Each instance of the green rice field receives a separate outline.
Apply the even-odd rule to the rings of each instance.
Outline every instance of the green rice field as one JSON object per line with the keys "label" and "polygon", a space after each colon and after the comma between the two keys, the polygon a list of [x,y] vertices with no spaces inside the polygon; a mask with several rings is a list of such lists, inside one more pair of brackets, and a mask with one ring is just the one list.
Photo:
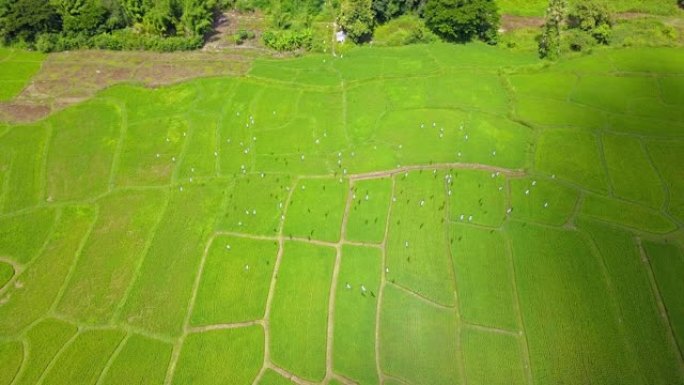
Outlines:
{"label": "green rice field", "polygon": [[0,72],[0,101],[10,100],[21,92],[25,88],[32,76],[36,74],[41,67],[45,55],[37,52],[31,52],[19,49],[0,47],[0,68],[3,68]]}
{"label": "green rice field", "polygon": [[[630,12],[645,13],[665,15],[672,14],[677,12],[677,6],[675,1],[665,0],[614,0],[608,3],[615,12]],[[548,0],[502,0],[498,2],[499,8],[502,14],[521,16],[543,16],[549,4]],[[568,0],[569,5],[575,3],[575,0]]]}
{"label": "green rice field", "polygon": [[[256,60],[246,76],[197,79],[155,89],[124,83],[104,89],[94,97],[29,124],[0,123],[0,385],[234,384],[493,385],[684,385],[684,50],[673,48],[608,49],[542,66],[533,53],[518,53],[483,45],[432,44],[395,48],[355,48],[339,56],[313,54],[298,58]],[[11,99],[28,83],[40,60],[35,55],[3,49],[0,53],[0,99]]]}

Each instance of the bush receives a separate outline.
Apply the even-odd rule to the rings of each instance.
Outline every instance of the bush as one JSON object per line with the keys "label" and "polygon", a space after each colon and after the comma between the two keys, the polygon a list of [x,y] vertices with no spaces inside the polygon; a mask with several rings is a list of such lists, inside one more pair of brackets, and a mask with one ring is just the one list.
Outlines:
{"label": "bush", "polygon": [[449,41],[466,42],[476,39],[492,44],[496,42],[500,19],[496,3],[492,0],[427,0],[424,10],[426,25],[436,34]]}
{"label": "bush", "polygon": [[374,19],[371,0],[343,0],[339,18],[339,23],[341,27],[352,41],[359,43],[367,42],[371,37],[373,33]]}
{"label": "bush", "polygon": [[611,28],[614,22],[608,3],[602,0],[582,0],[577,2],[573,5],[568,13],[568,27],[571,29],[578,29],[588,33],[595,39],[597,43],[604,44],[609,44]]}
{"label": "bush", "polygon": [[250,40],[255,38],[255,33],[244,29],[240,29],[233,35],[233,39],[235,43],[235,44],[239,45],[243,44],[246,40]]}
{"label": "bush", "polygon": [[374,33],[373,43],[380,46],[397,46],[422,43],[430,43],[440,39],[426,27],[424,21],[416,16],[412,15],[404,15],[385,24],[378,27]]}
{"label": "bush", "polygon": [[80,35],[66,36],[59,34],[42,34],[37,37],[35,47],[42,52],[55,52],[87,48],[93,48],[113,50],[146,50],[164,52],[191,50],[202,47],[203,41],[202,36],[186,37],[177,36],[175,37],[163,37],[152,35],[138,34],[128,30],[123,30],[110,33],[99,34],[92,37],[81,34]]}
{"label": "bush", "polygon": [[311,29],[305,29],[303,30],[269,30],[263,33],[262,37],[264,44],[268,47],[282,52],[283,51],[310,50],[312,46],[312,42],[313,34]]}
{"label": "bush", "polygon": [[590,33],[577,29],[567,31],[569,32],[564,35],[563,39],[566,46],[569,50],[576,52],[585,52],[591,50],[589,49],[597,43],[593,37]]}

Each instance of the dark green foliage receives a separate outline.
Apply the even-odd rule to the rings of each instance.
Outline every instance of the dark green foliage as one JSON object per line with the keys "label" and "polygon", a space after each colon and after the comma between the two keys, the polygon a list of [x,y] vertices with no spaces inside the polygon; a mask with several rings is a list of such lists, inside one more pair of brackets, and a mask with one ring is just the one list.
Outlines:
{"label": "dark green foliage", "polygon": [[374,24],[374,18],[371,0],[345,0],[342,4],[339,19],[339,23],[342,28],[350,39],[356,43],[360,43],[368,41],[372,35]]}
{"label": "dark green foliage", "polygon": [[427,26],[435,33],[448,41],[466,42],[476,39],[489,43],[496,43],[500,19],[496,3],[492,0],[428,0],[425,5],[424,14]]}
{"label": "dark green foliage", "polygon": [[565,16],[567,5],[566,0],[549,0],[549,6],[546,11],[545,22],[539,44],[538,48],[540,57],[543,58],[556,59],[560,57],[561,49],[561,34],[562,26]]}
{"label": "dark green foliage", "polygon": [[56,9],[53,5],[44,0],[0,0],[0,37],[4,42],[17,41],[32,41],[38,33],[55,31],[60,28],[61,21]]}
{"label": "dark green foliage", "polygon": [[312,46],[312,31],[309,29],[305,29],[301,30],[270,30],[263,33],[262,38],[265,45],[278,51],[293,51],[301,49],[309,50]]}
{"label": "dark green foliage", "polygon": [[379,23],[384,23],[392,19],[418,9],[424,4],[424,0],[372,0],[372,9],[375,16],[375,20]]}
{"label": "dark green foliage", "polygon": [[62,22],[62,31],[67,34],[85,33],[90,35],[95,33],[103,27],[107,17],[108,11],[98,0],[58,0],[52,2],[61,18]]}
{"label": "dark green foliage", "polygon": [[234,42],[238,45],[244,44],[243,43],[247,40],[254,39],[255,35],[255,33],[244,29],[240,29],[238,32],[233,35]]}
{"label": "dark green foliage", "polygon": [[563,41],[567,44],[567,48],[572,51],[579,52],[586,51],[596,44],[596,42],[592,36],[592,35],[584,31],[577,29],[572,29],[567,32],[563,37]]}
{"label": "dark green foliage", "polygon": [[381,46],[397,46],[421,43],[430,43],[438,40],[438,37],[427,28],[423,20],[413,15],[405,15],[392,20],[376,28],[374,36],[374,44]]}
{"label": "dark green foliage", "polygon": [[197,35],[188,37],[180,36],[165,37],[154,35],[134,33],[126,30],[120,30],[109,33],[104,33],[89,37],[83,35],[65,36],[58,34],[44,34],[39,36],[35,44],[36,48],[43,52],[55,52],[86,48],[94,48],[112,50],[145,50],[162,52],[183,51],[196,49],[201,47],[203,43],[202,37]]}
{"label": "dark green foliage", "polygon": [[614,23],[611,12],[607,3],[602,0],[583,0],[575,3],[568,13],[568,28],[575,29],[585,32],[595,39],[597,43],[604,44],[608,44],[610,36],[611,29]]}
{"label": "dark green foliage", "polygon": [[23,41],[45,52],[79,48],[144,49],[166,51],[192,49],[201,46],[203,37],[211,29],[215,13],[219,5],[216,0],[20,0],[0,0],[0,36],[5,43]]}

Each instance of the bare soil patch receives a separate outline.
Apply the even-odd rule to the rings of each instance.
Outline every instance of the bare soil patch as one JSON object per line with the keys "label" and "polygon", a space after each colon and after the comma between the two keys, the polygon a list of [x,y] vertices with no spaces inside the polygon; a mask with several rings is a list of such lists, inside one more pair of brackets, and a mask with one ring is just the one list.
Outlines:
{"label": "bare soil patch", "polygon": [[504,31],[508,31],[520,29],[525,28],[532,28],[541,27],[544,23],[544,17],[513,16],[515,15],[502,15],[501,20],[501,27]]}
{"label": "bare soil patch", "polygon": [[0,119],[11,122],[32,122],[43,118],[51,112],[64,108],[92,97],[99,91],[119,83],[128,82],[141,84],[152,87],[163,86],[199,77],[214,76],[238,76],[246,74],[255,58],[268,55],[268,51],[230,47],[220,49],[186,52],[164,53],[142,52],[125,52],[90,50],[55,53],[48,56],[42,67],[29,84],[14,100],[0,103]]}

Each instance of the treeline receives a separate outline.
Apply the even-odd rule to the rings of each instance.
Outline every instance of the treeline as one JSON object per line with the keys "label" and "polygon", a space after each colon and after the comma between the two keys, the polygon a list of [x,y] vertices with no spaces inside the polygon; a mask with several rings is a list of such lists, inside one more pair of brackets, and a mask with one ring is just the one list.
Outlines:
{"label": "treeline", "polygon": [[216,10],[225,5],[223,0],[0,0],[0,38],[4,44],[23,45],[36,48],[46,52],[80,48],[127,49],[143,49],[163,51],[184,50],[202,47],[204,35],[211,30]]}
{"label": "treeline", "polygon": [[374,37],[377,29],[380,45],[398,45],[434,41],[440,38],[444,40],[462,42],[478,39],[490,43],[496,42],[500,18],[495,0],[297,0],[236,0],[233,4],[236,9],[246,11],[258,9],[263,11],[269,16],[269,29],[263,36],[265,45],[280,50],[308,49],[320,38],[329,39],[329,36],[320,36],[315,29],[313,24],[316,20],[335,21],[340,29],[346,33],[347,38],[358,44],[370,42]]}
{"label": "treeline", "polygon": [[[445,41],[466,42],[476,39],[496,44],[500,18],[495,0],[343,0],[339,20],[340,25],[350,38],[356,42],[370,41],[376,27],[387,29],[386,25],[390,25],[396,20],[401,20],[403,26],[411,26],[411,31],[399,30],[395,32],[411,39],[409,42],[422,39],[430,42],[436,35]],[[426,27],[432,33],[426,33]]]}

